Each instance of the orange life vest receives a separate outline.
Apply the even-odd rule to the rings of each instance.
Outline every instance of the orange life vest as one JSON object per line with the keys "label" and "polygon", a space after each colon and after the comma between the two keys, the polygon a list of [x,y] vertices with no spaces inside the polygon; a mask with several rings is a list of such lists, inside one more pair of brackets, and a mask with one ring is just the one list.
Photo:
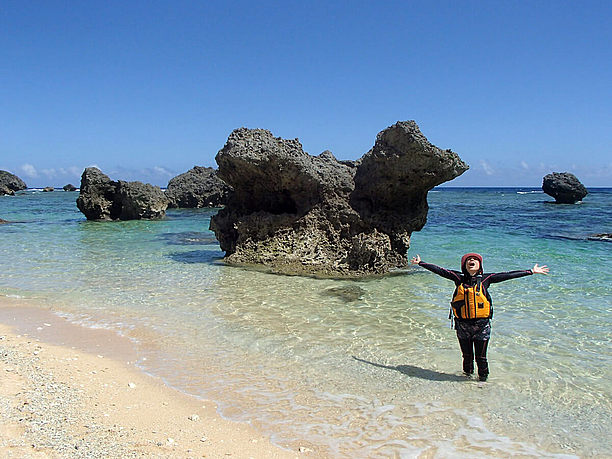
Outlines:
{"label": "orange life vest", "polygon": [[490,318],[492,315],[491,301],[487,298],[486,293],[481,283],[480,275],[475,285],[471,286],[463,284],[458,285],[455,291],[451,304],[451,308],[455,318],[462,319],[469,319]]}

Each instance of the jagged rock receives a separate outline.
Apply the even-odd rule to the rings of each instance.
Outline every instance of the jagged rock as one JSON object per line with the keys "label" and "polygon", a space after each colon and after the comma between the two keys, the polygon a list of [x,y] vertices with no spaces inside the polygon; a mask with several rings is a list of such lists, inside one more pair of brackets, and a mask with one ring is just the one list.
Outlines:
{"label": "jagged rock", "polygon": [[9,195],[14,195],[16,191],[24,190],[28,188],[25,182],[17,176],[7,171],[0,170],[0,195],[6,194]]}
{"label": "jagged rock", "polygon": [[561,173],[554,172],[543,177],[543,183],[542,188],[545,193],[555,198],[557,203],[573,204],[580,201],[588,194],[587,190],[581,182],[572,174],[567,172]]}
{"label": "jagged rock", "polygon": [[65,191],[74,192],[72,191],[77,191],[77,189],[74,185],[70,184],[66,184],[68,185],[64,185],[63,190]]}
{"label": "jagged rock", "polygon": [[228,262],[238,264],[265,264],[275,271],[291,274],[343,275],[356,276],[386,272],[393,268],[405,266],[412,231],[420,230],[426,222],[428,190],[465,172],[469,167],[451,150],[442,150],[430,144],[413,121],[399,122],[378,134],[374,147],[358,161],[338,161],[328,150],[315,158],[304,152],[299,141],[276,138],[267,130],[240,128],[231,133],[226,144],[217,154],[218,176],[234,189],[225,208],[212,218],[210,227],[215,233]]}
{"label": "jagged rock", "polygon": [[15,191],[11,189],[10,189],[4,185],[0,185],[0,196],[4,195],[13,196],[15,195]]}
{"label": "jagged rock", "polygon": [[143,219],[158,219],[164,217],[168,202],[166,197],[162,190],[158,187],[140,182],[113,181],[94,166],[85,169],[82,175],[79,197],[77,199],[77,206],[88,220],[120,220]]}
{"label": "jagged rock", "polygon": [[217,177],[217,172],[212,168],[207,168],[198,166],[194,166],[194,168],[171,179],[168,184],[166,191],[166,195],[169,201],[169,207],[189,208],[216,207],[222,206],[226,203],[228,194],[232,190],[227,184]]}
{"label": "jagged rock", "polygon": [[54,191],[54,187],[50,186],[43,188],[42,192],[52,192]]}

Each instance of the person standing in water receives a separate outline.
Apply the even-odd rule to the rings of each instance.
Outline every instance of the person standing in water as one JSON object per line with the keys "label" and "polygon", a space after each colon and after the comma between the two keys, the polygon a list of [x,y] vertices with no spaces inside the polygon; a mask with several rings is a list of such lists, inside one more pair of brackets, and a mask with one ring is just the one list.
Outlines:
{"label": "person standing in water", "polygon": [[418,254],[411,260],[411,264],[420,266],[438,275],[454,282],[456,287],[452,297],[451,306],[452,311],[450,318],[454,318],[455,327],[463,358],[463,371],[465,375],[470,376],[474,373],[474,356],[477,364],[479,381],[487,381],[489,370],[486,354],[491,332],[491,319],[493,312],[492,301],[488,291],[490,284],[535,274],[548,274],[549,269],[546,265],[542,266],[535,265],[531,270],[524,270],[496,273],[483,273],[483,259],[481,255],[476,253],[467,253],[461,259],[461,272],[440,267],[436,265],[423,262]]}

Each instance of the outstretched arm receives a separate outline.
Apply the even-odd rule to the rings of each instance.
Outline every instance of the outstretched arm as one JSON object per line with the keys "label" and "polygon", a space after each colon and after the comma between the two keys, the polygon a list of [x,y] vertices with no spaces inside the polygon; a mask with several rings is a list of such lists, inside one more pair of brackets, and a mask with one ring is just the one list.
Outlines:
{"label": "outstretched arm", "polygon": [[549,268],[545,265],[539,266],[537,263],[533,268],[529,270],[516,271],[504,272],[491,274],[486,276],[483,281],[487,287],[490,283],[496,283],[508,280],[526,276],[534,274],[542,274],[547,275],[549,272]]}
{"label": "outstretched arm", "polygon": [[460,273],[443,268],[436,265],[431,264],[423,262],[418,254],[411,259],[411,264],[420,266],[440,276],[456,282],[460,282]]}
{"label": "outstretched arm", "polygon": [[540,266],[536,263],[532,269],[533,270],[531,270],[533,274],[542,274],[547,275],[549,272],[549,268],[545,265]]}

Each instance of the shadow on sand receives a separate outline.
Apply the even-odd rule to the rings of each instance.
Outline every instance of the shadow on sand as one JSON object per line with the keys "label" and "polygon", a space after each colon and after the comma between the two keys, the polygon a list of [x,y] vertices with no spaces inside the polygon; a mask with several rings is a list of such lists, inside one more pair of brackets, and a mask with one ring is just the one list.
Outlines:
{"label": "shadow on sand", "polygon": [[466,377],[455,374],[444,373],[409,365],[389,366],[372,362],[353,356],[353,359],[376,367],[397,371],[408,376],[433,381],[465,381]]}

